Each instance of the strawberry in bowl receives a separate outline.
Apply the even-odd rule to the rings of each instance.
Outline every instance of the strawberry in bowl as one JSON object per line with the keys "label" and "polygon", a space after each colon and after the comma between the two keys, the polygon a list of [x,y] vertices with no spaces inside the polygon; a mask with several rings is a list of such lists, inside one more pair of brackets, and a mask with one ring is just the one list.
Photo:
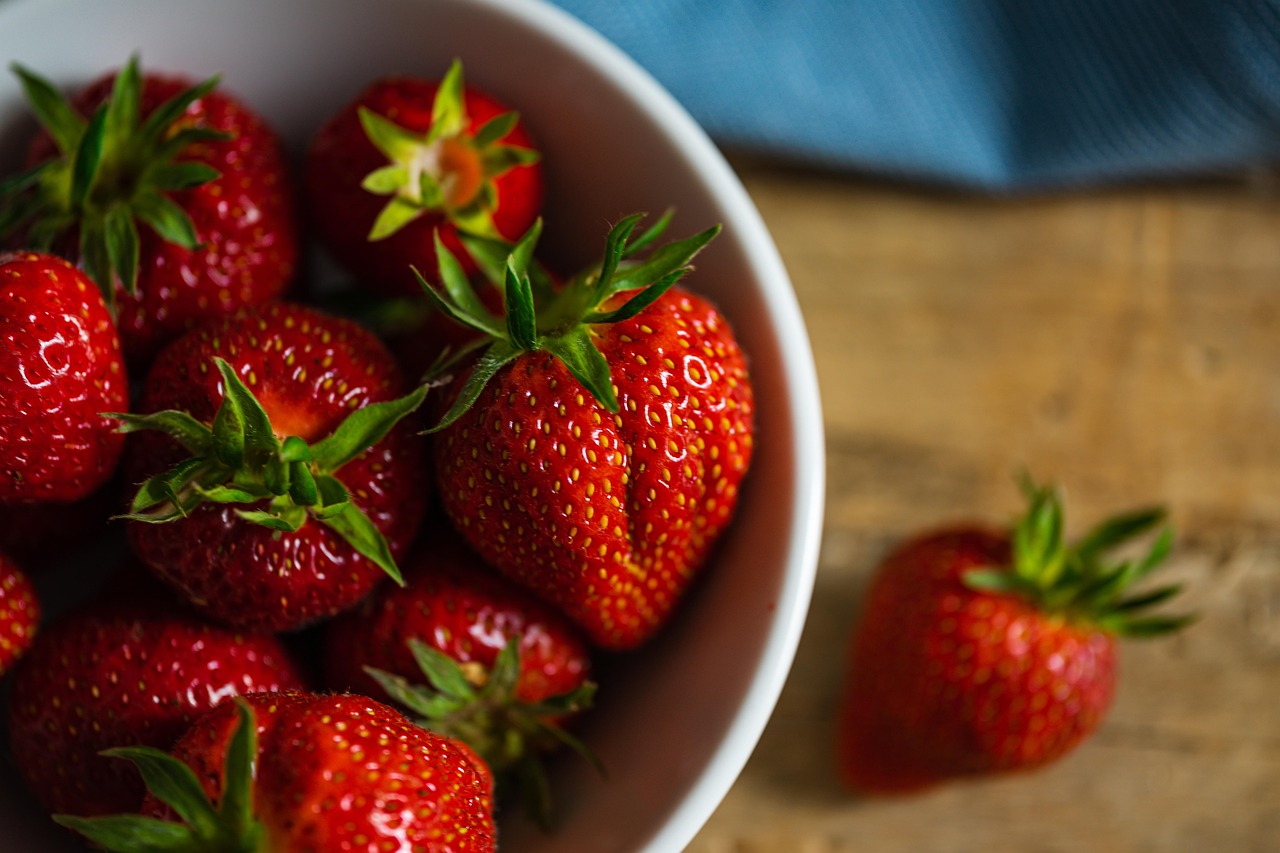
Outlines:
{"label": "strawberry in bowl", "polygon": [[0,217],[0,236],[30,249],[59,251],[76,260],[98,285],[115,312],[124,350],[131,363],[144,366],[159,348],[195,324],[280,296],[294,277],[299,249],[290,183],[283,152],[273,129],[254,111],[218,87],[217,77],[195,85],[180,77],[142,72],[135,57],[117,72],[100,77],[68,100],[48,81],[22,66],[15,66],[30,106],[43,127],[27,152],[27,169],[3,184],[4,217]]}
{"label": "strawberry in bowl", "polygon": [[0,253],[0,504],[67,504],[86,498],[110,478],[120,457],[124,440],[100,413],[128,407],[128,383],[119,337],[97,287],[81,272],[63,259],[40,252]]}
{"label": "strawberry in bowl", "polygon": [[203,613],[236,626],[273,631],[293,630],[353,606],[386,574],[400,580],[396,561],[414,539],[426,505],[424,446],[409,417],[424,399],[426,388],[409,390],[389,352],[371,333],[353,323],[301,306],[277,303],[192,332],[166,349],[147,377],[139,415],[115,414],[123,430],[139,434],[126,465],[141,485],[128,514],[131,544],[141,560]]}
{"label": "strawberry in bowl", "polygon": [[25,573],[6,554],[0,553],[0,676],[4,675],[31,647],[39,626],[41,610],[35,591]]}
{"label": "strawberry in bowl", "polygon": [[566,612],[601,647],[618,650],[639,647],[664,625],[731,518],[752,455],[754,398],[745,358],[727,321],[707,300],[675,285],[689,270],[689,261],[717,234],[715,228],[648,252],[669,222],[665,217],[645,233],[634,234],[641,217],[632,215],[610,230],[603,263],[550,292],[535,287],[527,266],[538,231],[531,231],[512,252],[507,271],[505,321],[490,315],[441,244],[440,290],[426,289],[443,312],[487,335],[484,351],[444,391],[448,409],[437,424],[436,467],[440,498],[456,527],[489,564]]}
{"label": "strawberry in bowl", "polygon": [[46,809],[94,816],[139,807],[143,794],[142,782],[126,766],[97,754],[110,747],[144,745],[168,750],[195,719],[228,695],[303,687],[302,676],[285,647],[275,637],[231,631],[200,618],[152,582],[119,587],[56,619],[32,647],[28,662],[15,670],[8,708],[9,738],[14,759],[30,789]]}
{"label": "strawberry in bowl", "polygon": [[413,850],[428,853],[491,853],[497,849],[492,810],[492,780],[487,769],[465,745],[422,730],[385,705],[355,695],[318,695],[291,691],[255,694],[223,703],[195,723],[174,747],[172,756],[152,748],[119,748],[109,754],[135,763],[152,788],[142,815],[125,814],[96,818],[61,815],[56,819],[109,851],[163,850],[294,851],[364,850]]}
{"label": "strawberry in bowl", "polygon": [[377,80],[327,122],[313,139],[306,158],[306,184],[313,228],[336,260],[366,286],[384,294],[413,295],[418,289],[409,267],[435,268],[434,239],[437,231],[447,247],[467,260],[458,238],[459,232],[513,241],[530,227],[542,208],[543,184],[538,151],[518,115],[486,92],[464,85],[461,63],[455,61],[439,81],[401,75]]}
{"label": "strawberry in bowl", "polygon": [[406,569],[404,588],[386,584],[354,610],[342,615],[326,626],[324,652],[325,680],[332,689],[353,689],[375,698],[393,700],[425,728],[466,742],[485,762],[497,779],[499,805],[518,798],[525,810],[546,826],[552,819],[551,793],[543,758],[566,744],[594,763],[594,755],[566,729],[572,719],[589,708],[597,686],[590,679],[590,650],[579,632],[563,615],[492,571],[443,522],[432,527]]}

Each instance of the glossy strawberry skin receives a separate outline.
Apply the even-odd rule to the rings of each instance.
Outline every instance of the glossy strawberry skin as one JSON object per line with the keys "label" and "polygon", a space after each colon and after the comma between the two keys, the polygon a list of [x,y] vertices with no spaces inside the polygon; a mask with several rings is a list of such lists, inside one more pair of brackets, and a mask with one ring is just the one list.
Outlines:
{"label": "glossy strawberry skin", "polygon": [[[204,423],[211,423],[222,397],[221,380],[213,365],[214,355],[227,359],[263,406],[281,437],[295,434],[310,442],[327,436],[354,408],[399,397],[408,389],[391,355],[372,334],[355,324],[302,306],[274,303],[194,331],[167,348],[148,375],[139,411],[182,410]],[[163,524],[129,522],[133,551],[161,578],[211,618],[251,630],[289,631],[348,609],[370,592],[384,571],[357,552],[330,528],[311,520],[294,533],[282,533],[242,520],[233,506],[205,504],[183,519]],[[416,534],[429,493],[420,423],[409,417],[376,445],[337,472],[352,496],[386,538],[394,556],[402,555]],[[170,439],[157,433],[140,433],[128,451],[127,468],[134,483],[161,472],[189,455]]]}
{"label": "glossy strawberry skin", "polygon": [[[423,731],[390,708],[365,697],[350,695],[315,695],[288,692],[245,697],[254,712],[258,734],[257,776],[253,791],[254,813],[265,829],[265,848],[303,853],[344,850],[412,850],[427,853],[485,853],[496,849],[491,774],[464,744]],[[221,788],[225,753],[239,718],[234,703],[224,702],[194,725],[172,750],[175,757],[192,767],[215,804]],[[170,817],[164,807],[149,798],[145,811],[157,816]]]}
{"label": "glossy strawberry skin", "polygon": [[[388,238],[372,243],[366,238],[387,198],[367,192],[360,185],[367,175],[387,162],[369,140],[359,121],[358,110],[362,106],[411,131],[424,133],[430,128],[437,85],[435,81],[401,76],[378,79],[328,121],[313,140],[304,166],[311,222],[317,235],[336,261],[368,288],[387,295],[421,295],[421,286],[409,270],[412,265],[428,276],[437,268],[433,234],[439,229],[442,241],[470,272],[475,271],[452,226],[440,212],[427,212]],[[514,242],[534,223],[541,207],[544,190],[540,164],[513,168],[493,180],[498,199],[492,221],[499,234]],[[510,109],[478,88],[466,87],[464,98],[471,133]],[[521,122],[503,139],[506,144],[533,149],[536,145]]]}
{"label": "glossy strawberry skin", "polygon": [[[230,140],[201,142],[185,151],[181,160],[207,163],[222,174],[203,186],[171,192],[169,197],[189,215],[202,246],[194,251],[166,242],[146,225],[139,225],[140,255],[138,286],[133,296],[116,287],[118,328],[129,363],[144,366],[162,346],[196,325],[281,296],[292,282],[299,260],[299,238],[291,182],[281,143],[267,121],[220,87],[194,102],[173,127],[199,126],[229,134]],[[165,101],[193,84],[180,76],[146,74],[139,109],[144,118]],[[116,75],[109,74],[85,87],[71,102],[84,116],[90,115],[110,96]],[[27,160],[33,165],[57,155],[51,138],[42,132],[32,143]]]}
{"label": "glossy strawberry skin", "polygon": [[416,684],[425,680],[407,644],[415,637],[459,662],[491,669],[500,651],[512,638],[519,638],[520,673],[514,698],[531,704],[576,690],[589,678],[590,654],[576,629],[557,611],[494,573],[442,523],[428,533],[406,567],[406,587],[384,584],[374,596],[327,626],[325,663],[330,687],[354,690],[379,698],[383,690],[362,669],[366,665],[399,675]]}
{"label": "glossy strawberry skin", "polygon": [[566,612],[601,648],[624,649],[640,645],[665,623],[732,516],[753,449],[753,395],[745,359],[726,321],[705,299],[675,287],[631,320],[595,327],[595,341],[610,366],[620,410],[615,416],[594,401],[562,364],[544,353],[524,354],[491,380],[473,407],[439,435],[434,447],[440,497],[456,528],[489,564]]}
{"label": "glossy strawberry skin", "polygon": [[41,610],[34,588],[21,569],[7,556],[0,554],[0,675],[4,675],[31,646],[39,626]]}
{"label": "glossy strawberry skin", "polygon": [[851,789],[868,795],[905,794],[954,778],[1033,768],[1062,757],[1097,728],[1111,703],[1115,686],[1116,651],[1113,636],[1099,629],[1046,615],[1019,597],[978,592],[963,584],[962,576],[970,570],[1008,565],[1011,550],[1007,535],[977,527],[958,527],[910,540],[885,559],[868,592],[862,619],[854,633],[849,671],[838,724],[838,756],[843,779]]}
{"label": "glossy strawberry skin", "polygon": [[102,412],[128,410],[128,385],[119,338],[96,285],[67,262],[38,252],[0,253],[0,503],[56,503],[76,501],[89,495],[113,474],[124,442],[111,421],[101,417]]}
{"label": "glossy strawberry skin", "polygon": [[91,816],[138,810],[145,792],[136,771],[126,762],[98,756],[101,749],[140,744],[168,750],[195,719],[225,697],[242,693],[303,687],[302,679],[284,647],[271,636],[236,633],[208,623],[186,610],[162,590],[130,587],[127,595],[111,595],[65,615],[45,631],[15,671],[9,707],[11,748],[17,765],[33,792],[50,812]]}

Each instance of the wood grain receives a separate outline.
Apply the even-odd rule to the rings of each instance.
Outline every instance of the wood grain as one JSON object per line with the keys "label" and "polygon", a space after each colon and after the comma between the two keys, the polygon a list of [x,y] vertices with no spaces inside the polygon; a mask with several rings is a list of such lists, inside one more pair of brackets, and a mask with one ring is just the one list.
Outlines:
{"label": "wood grain", "polygon": [[[690,853],[843,853],[847,851],[1070,851],[1280,851],[1280,196],[1245,181],[1129,188],[1027,199],[997,199],[917,191],[740,161],[735,163],[779,244],[809,326],[824,400],[828,458],[828,505],[817,593],[793,671],[768,729],[736,785],[689,849]],[[1117,703],[1099,734],[1059,764],[1036,773],[947,787],[922,796],[890,801],[855,801],[835,781],[830,745],[846,640],[870,572],[888,547],[912,530],[966,517],[1002,521],[1020,508],[1012,474],[1021,467],[1065,485],[1074,531],[1113,511],[1158,501],[1168,505],[1180,538],[1166,576],[1186,582],[1185,602],[1202,616],[1178,638],[1126,644]]]}

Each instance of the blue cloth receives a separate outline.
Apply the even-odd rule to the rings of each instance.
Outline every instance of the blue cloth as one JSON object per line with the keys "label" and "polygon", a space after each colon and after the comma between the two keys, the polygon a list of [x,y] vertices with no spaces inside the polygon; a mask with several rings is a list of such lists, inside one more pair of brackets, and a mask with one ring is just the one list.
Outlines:
{"label": "blue cloth", "polygon": [[599,31],[647,68],[720,143],[840,168],[1003,191],[1035,189],[1234,170],[1273,160],[1280,151],[1280,0],[634,0],[554,0],[557,4]]}

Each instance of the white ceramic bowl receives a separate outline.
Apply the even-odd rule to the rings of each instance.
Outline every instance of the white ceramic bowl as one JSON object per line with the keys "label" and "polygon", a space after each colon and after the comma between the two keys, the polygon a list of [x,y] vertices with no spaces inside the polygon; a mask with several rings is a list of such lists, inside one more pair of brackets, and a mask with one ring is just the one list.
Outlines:
{"label": "white ceramic bowl", "polygon": [[[145,69],[223,74],[224,85],[270,118],[297,155],[324,119],[375,77],[395,71],[437,77],[454,57],[462,58],[467,77],[519,109],[542,147],[550,193],[546,237],[558,254],[584,264],[596,256],[608,224],[633,211],[678,209],[673,234],[683,235],[720,221],[724,232],[701,257],[689,284],[715,300],[731,320],[751,360],[758,405],[758,449],[734,526],[677,618],[653,644],[616,664],[584,735],[611,771],[605,781],[577,762],[562,762],[555,780],[564,825],[550,837],[513,819],[503,819],[502,848],[509,853],[681,850],[694,836],[734,782],[767,722],[790,666],[808,606],[818,550],[823,501],[824,454],[819,398],[807,335],[784,267],[755,207],[724,159],[687,113],[639,67],[574,18],[533,0],[6,0],[0,3],[0,60],[21,62],[67,88],[82,84],[139,51]],[[5,771],[0,772],[0,849],[48,851],[69,847]],[[0,72],[0,167],[13,169],[32,129],[14,77]]]}

